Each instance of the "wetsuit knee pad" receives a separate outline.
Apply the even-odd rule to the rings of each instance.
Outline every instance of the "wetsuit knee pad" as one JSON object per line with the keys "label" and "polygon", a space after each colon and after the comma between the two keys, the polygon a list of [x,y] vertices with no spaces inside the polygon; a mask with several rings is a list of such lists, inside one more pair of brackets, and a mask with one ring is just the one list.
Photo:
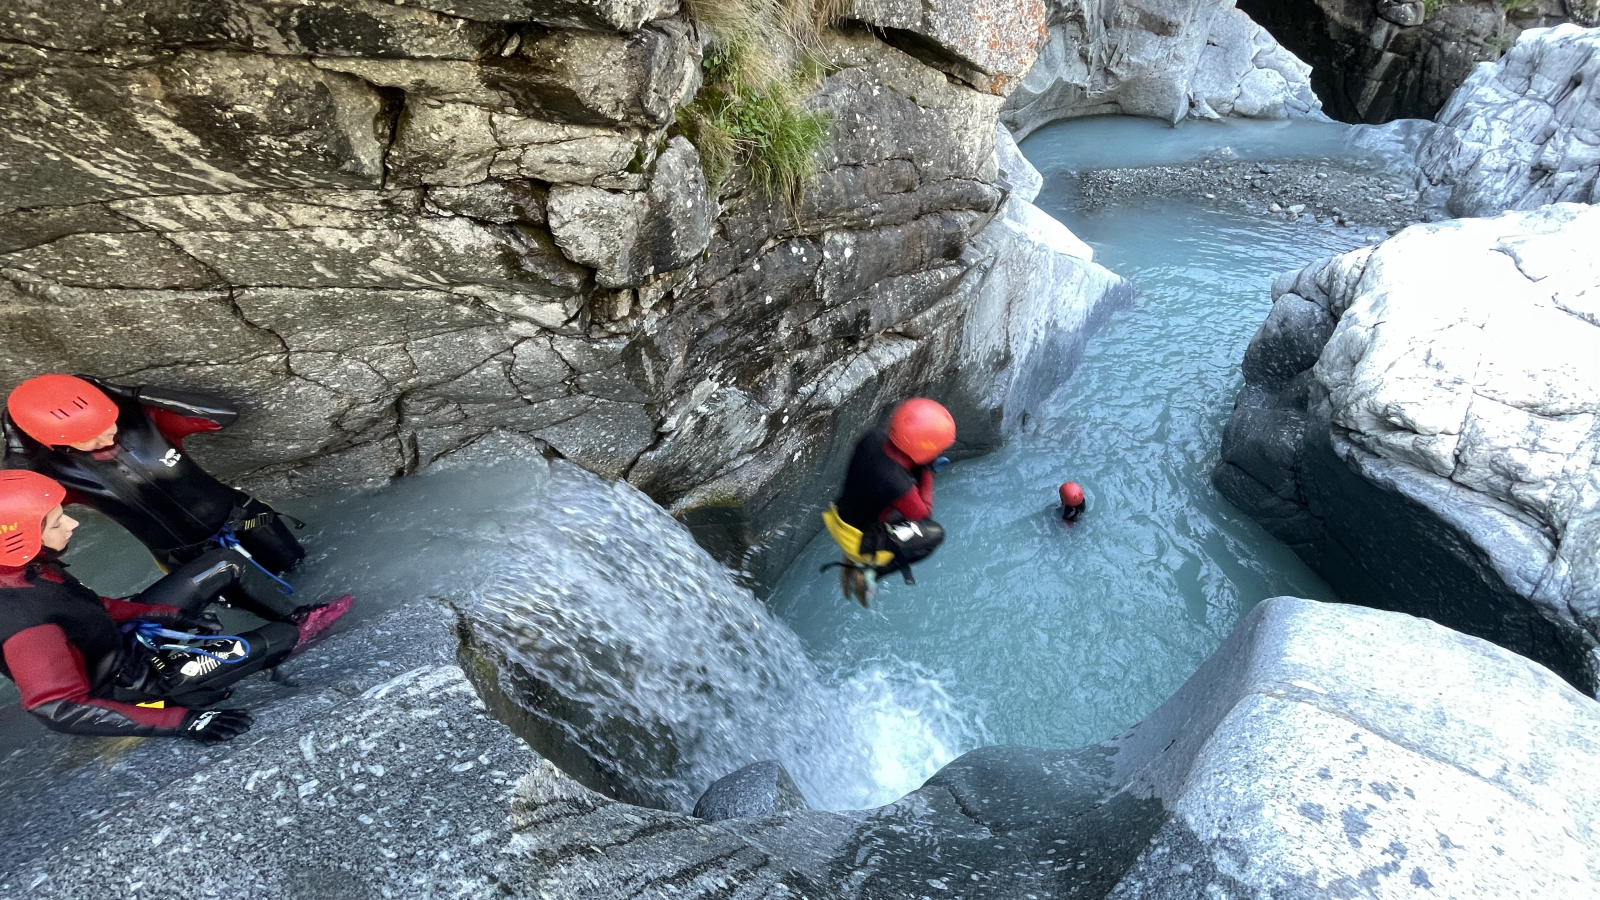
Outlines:
{"label": "wetsuit knee pad", "polygon": [[942,543],[945,537],[944,528],[930,518],[918,521],[893,523],[886,526],[896,564],[908,564],[917,562],[930,556]]}
{"label": "wetsuit knee pad", "polygon": [[232,550],[216,548],[191,561],[177,567],[137,596],[138,602],[176,607],[190,614],[196,613],[220,593],[238,584],[249,562]]}
{"label": "wetsuit knee pad", "polygon": [[280,663],[292,652],[298,639],[298,629],[283,623],[269,623],[259,628],[239,636],[249,645],[250,651],[243,661],[231,664],[209,664],[202,658],[191,659],[202,671],[194,675],[169,679],[163,686],[166,699],[179,705],[190,706],[205,706],[223,699],[229,686],[244,678]]}

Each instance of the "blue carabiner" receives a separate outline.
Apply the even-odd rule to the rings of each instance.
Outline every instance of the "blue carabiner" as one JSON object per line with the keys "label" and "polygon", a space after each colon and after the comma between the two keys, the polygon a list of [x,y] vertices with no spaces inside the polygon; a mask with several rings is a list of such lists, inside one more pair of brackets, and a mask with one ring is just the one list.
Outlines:
{"label": "blue carabiner", "polygon": [[[251,655],[250,643],[242,637],[233,635],[215,635],[205,636],[171,630],[155,622],[134,619],[123,627],[123,632],[133,631],[136,641],[153,651],[176,651],[207,657],[225,665],[232,665],[243,661]],[[243,655],[229,659],[191,645],[186,642],[207,641],[212,640],[236,640],[244,649]],[[183,643],[159,643],[158,638]]]}

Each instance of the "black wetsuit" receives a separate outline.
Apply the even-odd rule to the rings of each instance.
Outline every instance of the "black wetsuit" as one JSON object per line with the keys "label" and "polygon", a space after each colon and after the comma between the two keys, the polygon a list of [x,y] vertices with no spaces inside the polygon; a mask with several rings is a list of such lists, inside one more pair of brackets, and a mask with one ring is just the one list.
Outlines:
{"label": "black wetsuit", "polygon": [[[41,445],[5,417],[6,467],[30,469],[58,481],[68,491],[67,502],[85,504],[112,518],[138,538],[165,568],[183,565],[218,545],[218,535],[231,524],[238,541],[262,566],[277,574],[290,570],[305,554],[298,542],[271,507],[215,479],[182,450],[181,441],[192,433],[217,430],[235,421],[238,413],[225,403],[203,395],[153,388],[130,388],[88,379],[107,394],[118,407],[116,444],[99,452]],[[232,591],[227,599],[269,618],[283,619],[299,605],[272,589],[241,594]]]}
{"label": "black wetsuit", "polygon": [[896,558],[888,565],[878,569],[879,576],[902,570],[932,554],[944,540],[943,528],[931,519],[933,474],[929,467],[919,465],[909,468],[896,461],[889,453],[887,432],[875,428],[858,441],[840,493],[835,500],[835,506],[841,519],[862,532],[861,552],[865,557],[879,550],[889,550]]}
{"label": "black wetsuit", "polygon": [[[252,673],[279,663],[294,647],[299,635],[293,626],[272,622],[242,636],[250,645],[250,654],[235,665],[196,665],[190,675],[181,670],[193,656],[148,650],[123,633],[121,625],[133,620],[166,621],[197,613],[218,591],[249,575],[249,568],[235,552],[217,549],[169,574],[136,597],[125,600],[101,598],[70,575],[49,552],[24,567],[0,567],[0,672],[18,685],[24,707],[54,730],[85,735],[177,735],[189,707],[209,705],[227,697],[227,686]],[[159,707],[137,705],[157,700],[179,704]]]}

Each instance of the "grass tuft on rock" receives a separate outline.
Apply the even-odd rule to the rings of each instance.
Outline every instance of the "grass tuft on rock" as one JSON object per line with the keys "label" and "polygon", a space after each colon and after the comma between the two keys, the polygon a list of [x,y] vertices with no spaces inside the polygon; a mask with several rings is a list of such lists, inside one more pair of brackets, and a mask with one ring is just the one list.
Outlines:
{"label": "grass tuft on rock", "polygon": [[739,167],[746,168],[755,186],[767,196],[798,204],[806,182],[816,172],[818,152],[827,141],[830,123],[827,114],[805,108],[803,95],[820,80],[821,69],[815,52],[821,32],[843,8],[843,0],[686,0],[687,15],[708,37],[703,54],[702,88],[692,103],[678,111],[678,125],[696,146],[714,190]]}

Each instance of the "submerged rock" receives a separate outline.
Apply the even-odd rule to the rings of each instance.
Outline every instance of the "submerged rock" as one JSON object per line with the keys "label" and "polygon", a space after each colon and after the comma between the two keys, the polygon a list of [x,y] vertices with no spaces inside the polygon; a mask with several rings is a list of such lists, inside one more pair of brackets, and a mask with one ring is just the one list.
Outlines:
{"label": "submerged rock", "polygon": [[1320,103],[1310,88],[1310,69],[1234,6],[1232,0],[1050,0],[1049,40],[1039,58],[1008,101],[1002,120],[1021,138],[1038,127],[1058,119],[1109,114],[1147,116],[1176,122],[1187,117],[1322,118]]}
{"label": "submerged rock", "polygon": [[1243,387],[1226,430],[1214,481],[1223,494],[1292,546],[1344,596],[1429,617],[1533,657],[1592,694],[1600,683],[1600,466],[1600,314],[1590,300],[1600,286],[1594,246],[1600,241],[1600,209],[1563,203],[1531,212],[1413,227],[1375,249],[1359,250],[1281,277],[1274,286],[1274,308],[1246,352]]}
{"label": "submerged rock", "polygon": [[757,818],[810,809],[809,804],[782,764],[775,759],[749,765],[715,781],[697,801],[692,814],[698,818],[713,821],[741,818]]}

